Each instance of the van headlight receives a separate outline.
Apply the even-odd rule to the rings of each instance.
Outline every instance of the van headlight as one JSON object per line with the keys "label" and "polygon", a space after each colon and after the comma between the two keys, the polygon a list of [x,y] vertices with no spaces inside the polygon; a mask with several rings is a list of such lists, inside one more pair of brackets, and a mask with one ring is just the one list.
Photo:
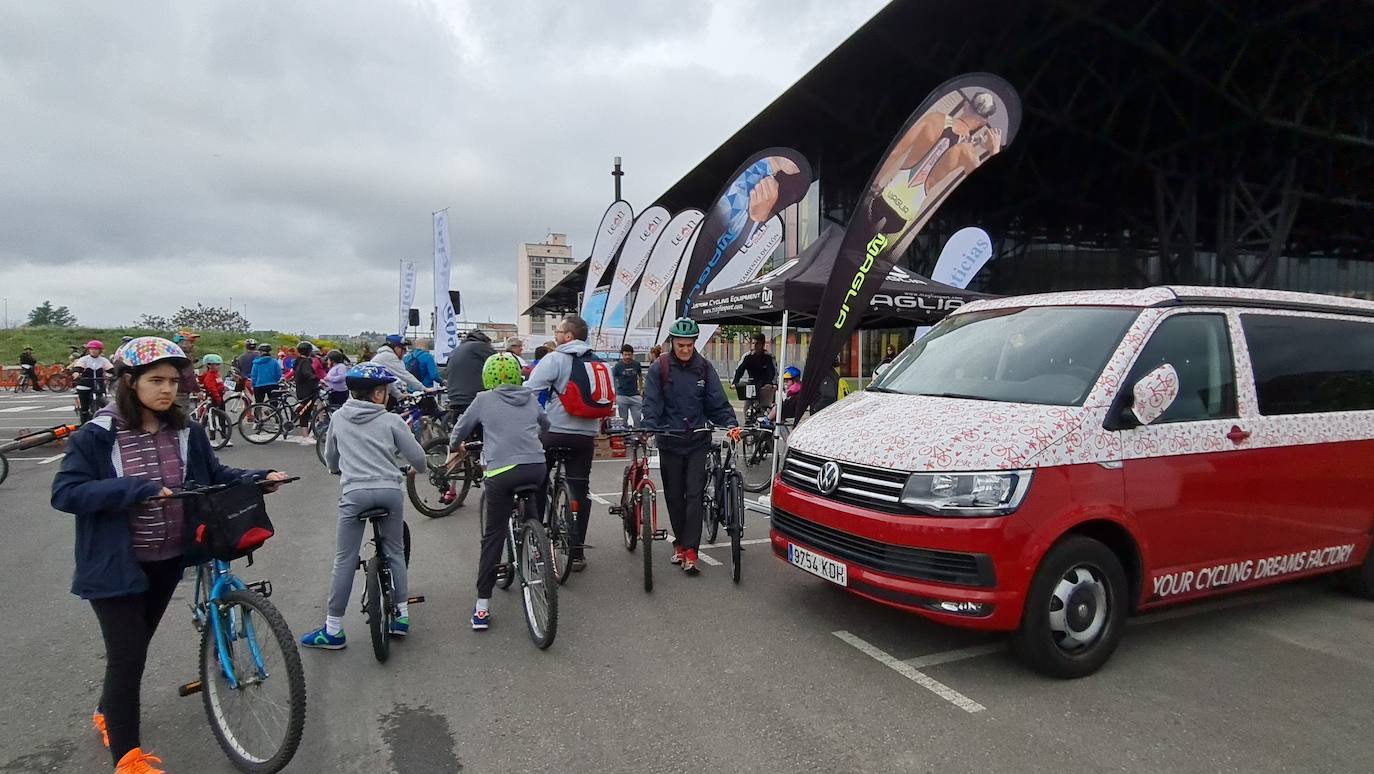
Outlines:
{"label": "van headlight", "polygon": [[904,486],[901,497],[902,503],[920,513],[941,516],[994,516],[1010,514],[1016,510],[1025,496],[1032,478],[1032,470],[961,473],[917,473],[910,476]]}

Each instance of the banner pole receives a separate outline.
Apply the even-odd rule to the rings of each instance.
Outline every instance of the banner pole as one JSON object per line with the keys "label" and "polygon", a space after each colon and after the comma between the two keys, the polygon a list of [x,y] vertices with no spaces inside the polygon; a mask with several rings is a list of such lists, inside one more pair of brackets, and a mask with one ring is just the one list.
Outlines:
{"label": "banner pole", "polygon": [[[780,451],[779,447],[782,436],[780,428],[786,419],[782,409],[782,403],[786,396],[784,391],[783,395],[775,395],[775,405],[777,409],[776,420],[773,425],[774,449],[771,461],[771,471],[769,487],[770,499],[771,503],[771,486],[778,473]],[[779,361],[783,370],[787,367],[787,361],[789,314],[789,310],[785,309],[782,320],[782,339],[779,348]],[[779,377],[779,382],[783,381]]]}
{"label": "banner pole", "polygon": [[864,331],[861,327],[858,332],[857,378],[857,389],[863,390],[863,362],[864,340]]}

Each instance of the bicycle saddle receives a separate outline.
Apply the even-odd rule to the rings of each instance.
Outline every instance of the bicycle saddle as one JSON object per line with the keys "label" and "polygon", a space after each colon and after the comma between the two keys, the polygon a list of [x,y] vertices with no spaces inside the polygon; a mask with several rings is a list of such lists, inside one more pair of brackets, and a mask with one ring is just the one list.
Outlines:
{"label": "bicycle saddle", "polygon": [[379,507],[367,509],[357,515],[357,519],[361,521],[371,521],[383,519],[390,515],[390,511],[386,508]]}
{"label": "bicycle saddle", "polygon": [[542,488],[542,485],[538,484],[524,484],[514,488],[513,493],[515,496],[530,495],[537,495]]}

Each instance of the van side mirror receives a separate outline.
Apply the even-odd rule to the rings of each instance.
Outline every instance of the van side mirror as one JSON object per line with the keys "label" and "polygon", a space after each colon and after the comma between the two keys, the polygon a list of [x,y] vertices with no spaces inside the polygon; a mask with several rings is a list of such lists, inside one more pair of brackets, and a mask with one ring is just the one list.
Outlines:
{"label": "van side mirror", "polygon": [[1142,425],[1148,425],[1154,422],[1165,413],[1177,398],[1179,393],[1179,378],[1176,370],[1171,364],[1165,363],[1151,371],[1132,386],[1133,403],[1130,409],[1136,420]]}

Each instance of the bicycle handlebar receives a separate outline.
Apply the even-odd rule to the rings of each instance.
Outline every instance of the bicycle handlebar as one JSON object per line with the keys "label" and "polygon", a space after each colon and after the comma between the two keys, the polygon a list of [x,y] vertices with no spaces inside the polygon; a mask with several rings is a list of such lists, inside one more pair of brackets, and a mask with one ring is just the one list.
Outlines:
{"label": "bicycle handlebar", "polygon": [[[159,495],[147,499],[152,500],[163,500],[186,499],[193,497],[206,495],[230,488],[233,484],[215,484],[202,487],[197,487],[176,491],[169,495]],[[264,479],[254,482],[262,490],[268,486],[285,484],[300,480],[299,475],[279,480],[270,480]]]}

